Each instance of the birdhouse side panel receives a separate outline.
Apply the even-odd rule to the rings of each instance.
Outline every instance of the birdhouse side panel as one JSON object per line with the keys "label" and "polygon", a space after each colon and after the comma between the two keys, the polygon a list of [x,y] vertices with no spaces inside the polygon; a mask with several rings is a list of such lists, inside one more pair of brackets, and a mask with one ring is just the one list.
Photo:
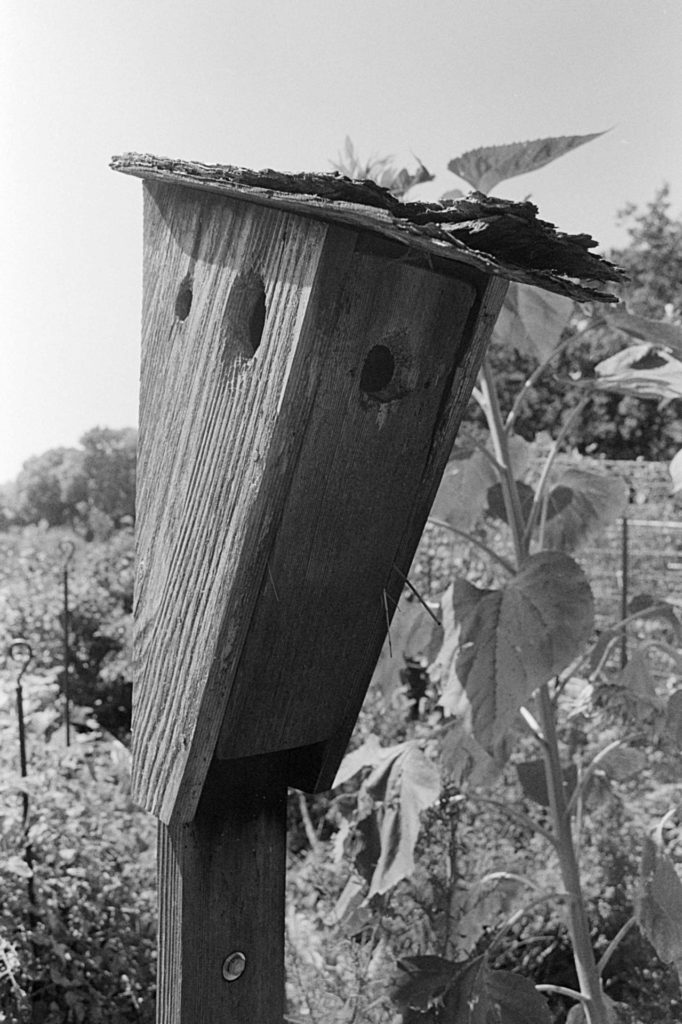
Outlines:
{"label": "birdhouse side panel", "polygon": [[[366,690],[431,502],[423,484],[448,404],[454,376],[469,343],[486,278],[467,271],[442,273],[360,249],[347,269],[339,315],[334,321],[319,318],[316,346],[310,357],[318,385],[301,451],[256,604],[249,633],[232,688],[218,746],[219,758],[236,757],[327,742],[345,724],[349,706],[356,707]],[[444,462],[451,439],[444,433],[437,456]],[[408,553],[403,543],[408,524],[412,524],[412,546]]]}

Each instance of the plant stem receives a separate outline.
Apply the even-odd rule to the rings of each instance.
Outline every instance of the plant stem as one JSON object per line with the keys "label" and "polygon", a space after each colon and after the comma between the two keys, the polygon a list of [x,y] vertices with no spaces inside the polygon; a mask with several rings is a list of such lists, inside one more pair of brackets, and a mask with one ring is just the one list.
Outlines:
{"label": "plant stem", "polygon": [[524,542],[528,545],[544,499],[544,494],[550,472],[562,443],[574,421],[591,399],[592,395],[588,394],[583,397],[573,409],[562,426],[548,455],[542,470],[540,479],[537,485],[534,498],[525,528]]}
{"label": "plant stem", "polygon": [[605,324],[603,317],[588,323],[585,327],[561,340],[545,360],[538,365],[525,382],[515,398],[510,412],[507,417],[505,424],[505,430],[509,434],[512,430],[521,407],[530,390],[549,365],[569,344],[573,344],[587,332]]}
{"label": "plant stem", "polygon": [[502,802],[494,799],[470,794],[462,795],[461,799],[475,803],[479,803],[494,807],[498,809],[508,817],[532,831],[540,835],[553,846],[557,849],[557,843],[553,834],[533,820],[529,815]]}
{"label": "plant stem", "polygon": [[505,431],[491,367],[488,357],[483,359],[481,382],[481,387],[485,402],[484,408],[490,431],[496,460],[501,468],[500,479],[508,523],[512,532],[517,568],[520,569],[526,558],[528,547],[524,540],[524,521],[518,489],[513,474],[507,435]]}
{"label": "plant stem", "polygon": [[571,898],[568,902],[568,923],[573,949],[573,955],[579,982],[581,994],[586,997],[585,1010],[589,1024],[607,1024],[606,1010],[594,955],[571,827],[571,821],[568,814],[553,705],[546,682],[539,689],[540,720],[546,742],[543,751],[546,778],[550,804],[550,810],[563,884]]}
{"label": "plant stem", "polygon": [[597,964],[597,970],[601,976],[616,949],[621,942],[630,930],[637,922],[636,918],[633,914],[625,923],[610,942],[607,948]]}

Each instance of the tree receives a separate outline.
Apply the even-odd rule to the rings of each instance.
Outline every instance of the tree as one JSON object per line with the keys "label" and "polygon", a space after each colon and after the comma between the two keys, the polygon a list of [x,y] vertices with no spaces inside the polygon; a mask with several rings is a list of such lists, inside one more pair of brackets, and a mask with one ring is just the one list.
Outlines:
{"label": "tree", "polygon": [[16,482],[13,498],[15,505],[14,512],[21,523],[37,523],[43,520],[50,526],[73,524],[80,516],[83,504],[87,501],[87,480],[84,470],[82,452],[69,448],[56,448],[29,459],[25,462]]}
{"label": "tree", "polygon": [[84,449],[83,468],[87,479],[88,497],[91,506],[110,517],[117,528],[124,517],[134,517],[135,507],[136,454],[137,432],[132,427],[119,430],[97,427],[85,433],[80,442]]}
{"label": "tree", "polygon": [[23,525],[45,521],[49,527],[68,525],[92,533],[98,519],[104,517],[109,529],[119,528],[127,517],[134,518],[135,501],[136,449],[137,432],[134,428],[115,429],[96,427],[87,432],[80,440],[82,448],[55,448],[26,460],[14,484],[4,486],[0,495],[0,525],[8,526],[13,521]]}

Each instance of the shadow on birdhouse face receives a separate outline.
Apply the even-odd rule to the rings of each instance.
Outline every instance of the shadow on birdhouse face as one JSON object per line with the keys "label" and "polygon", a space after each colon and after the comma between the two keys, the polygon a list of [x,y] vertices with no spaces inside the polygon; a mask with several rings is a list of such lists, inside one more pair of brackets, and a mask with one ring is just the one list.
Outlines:
{"label": "shadow on birdhouse face", "polygon": [[229,293],[222,321],[221,331],[223,364],[228,369],[236,359],[242,361],[252,359],[261,343],[264,331],[267,311],[264,282],[258,272],[252,269],[241,273],[237,276]]}

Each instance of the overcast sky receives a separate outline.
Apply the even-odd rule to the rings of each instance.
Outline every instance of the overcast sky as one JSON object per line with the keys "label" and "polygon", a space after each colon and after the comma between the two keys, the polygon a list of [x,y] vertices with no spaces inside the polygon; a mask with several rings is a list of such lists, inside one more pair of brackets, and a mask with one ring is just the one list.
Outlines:
{"label": "overcast sky", "polygon": [[420,191],[424,199],[462,184],[445,169],[449,159],[471,148],[545,136],[612,131],[541,171],[501,184],[495,194],[517,199],[531,194],[542,216],[568,231],[590,231],[605,247],[623,241],[615,216],[625,203],[647,204],[664,181],[670,182],[676,212],[682,201],[682,60],[682,4],[677,0],[392,0],[260,0],[4,0],[0,52],[0,113],[4,267],[0,279],[2,366],[0,373],[0,482],[15,475],[26,458],[54,446],[73,445],[93,425],[117,427],[136,424],[141,270],[141,182],[109,171],[109,156],[130,150],[259,168],[327,170],[348,133],[363,156],[393,154],[398,164],[412,166],[414,152],[438,178]]}

